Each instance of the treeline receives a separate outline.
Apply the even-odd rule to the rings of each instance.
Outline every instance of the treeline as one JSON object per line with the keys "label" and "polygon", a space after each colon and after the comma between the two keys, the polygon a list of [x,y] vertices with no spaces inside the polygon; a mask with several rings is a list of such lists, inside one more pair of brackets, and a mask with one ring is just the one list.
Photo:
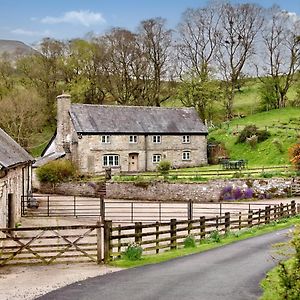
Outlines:
{"label": "treeline", "polygon": [[[0,123],[22,145],[27,146],[31,135],[46,122],[53,122],[55,114],[55,97],[65,91],[71,93],[73,101],[77,102],[97,104],[142,105],[159,106],[169,99],[180,100],[184,106],[194,106],[202,119],[209,120],[213,119],[213,108],[216,103],[223,105],[224,119],[233,118],[233,106],[236,94],[247,77],[258,77],[262,84],[261,99],[263,109],[281,108],[288,104],[287,94],[290,88],[296,81],[299,67],[300,35],[300,22],[298,17],[274,6],[266,10],[255,4],[236,4],[214,1],[203,7],[196,9],[187,9],[182,15],[181,21],[175,29],[168,28],[165,19],[157,18],[141,21],[136,31],[130,31],[124,28],[114,28],[102,36],[91,35],[86,38],[63,41],[47,38],[43,39],[40,45],[39,53],[19,59],[16,63],[12,63],[7,56],[3,56],[0,62],[0,99],[1,104]],[[298,105],[297,101],[292,105]]]}

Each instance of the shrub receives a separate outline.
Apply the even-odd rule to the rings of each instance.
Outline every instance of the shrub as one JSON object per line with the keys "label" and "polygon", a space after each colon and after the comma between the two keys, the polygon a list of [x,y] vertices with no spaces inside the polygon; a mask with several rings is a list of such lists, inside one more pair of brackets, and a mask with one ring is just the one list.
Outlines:
{"label": "shrub", "polygon": [[237,140],[236,143],[243,143],[247,141],[247,139],[251,138],[254,136],[258,137],[257,138],[257,141],[258,143],[263,141],[269,138],[270,137],[270,133],[266,130],[260,130],[254,125],[248,125],[243,129],[239,135]]}
{"label": "shrub", "polygon": [[257,135],[254,135],[248,138],[246,138],[246,142],[250,145],[252,149],[255,149],[257,145],[258,141],[258,139]]}
{"label": "shrub", "polygon": [[161,173],[163,175],[167,175],[169,172],[171,167],[171,163],[169,161],[163,160],[161,161],[160,161],[157,167],[157,171]]}
{"label": "shrub", "polygon": [[62,160],[58,160],[50,162],[42,166],[37,169],[37,176],[40,182],[47,182],[55,184],[56,183],[66,181],[76,176],[76,169],[72,163],[71,162],[71,161],[64,159],[60,159]]}
{"label": "shrub", "polygon": [[277,138],[272,141],[272,142],[276,148],[277,148],[280,153],[284,153],[284,151],[283,147],[282,142],[280,142]]}
{"label": "shrub", "polygon": [[131,243],[129,244],[128,244],[127,248],[123,254],[124,258],[131,261],[140,260],[142,255],[142,248],[139,244],[135,243]]}
{"label": "shrub", "polygon": [[184,243],[184,248],[192,248],[196,247],[196,244],[195,239],[193,235],[189,235],[185,238]]}
{"label": "shrub", "polygon": [[291,163],[293,164],[296,170],[300,170],[300,143],[297,143],[289,148],[289,150],[288,150]]}
{"label": "shrub", "polygon": [[209,239],[211,242],[218,243],[221,241],[221,237],[219,231],[216,230],[212,232],[211,231]]}

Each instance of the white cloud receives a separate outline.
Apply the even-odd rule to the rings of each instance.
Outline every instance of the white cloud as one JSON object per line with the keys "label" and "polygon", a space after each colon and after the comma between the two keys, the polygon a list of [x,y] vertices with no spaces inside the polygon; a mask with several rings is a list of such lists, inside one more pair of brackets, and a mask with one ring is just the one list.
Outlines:
{"label": "white cloud", "polygon": [[18,29],[11,30],[11,32],[12,34],[28,36],[45,36],[50,35],[50,31],[46,30],[47,31],[32,31],[20,28],[16,28]]}
{"label": "white cloud", "polygon": [[88,27],[94,24],[103,23],[107,22],[106,21],[103,17],[101,13],[97,13],[87,10],[83,11],[81,10],[79,11],[70,11],[63,14],[62,16],[58,17],[52,17],[48,16],[42,19],[41,21],[42,23],[51,24],[67,23],[74,24],[80,24],[86,27]]}

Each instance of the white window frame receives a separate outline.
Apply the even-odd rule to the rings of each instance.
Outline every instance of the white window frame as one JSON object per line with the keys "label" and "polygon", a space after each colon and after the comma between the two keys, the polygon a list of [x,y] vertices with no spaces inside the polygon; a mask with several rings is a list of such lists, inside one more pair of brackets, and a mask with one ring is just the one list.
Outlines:
{"label": "white window frame", "polygon": [[156,144],[160,144],[162,139],[161,136],[162,135],[156,135],[152,136],[152,142]]}
{"label": "white window frame", "polygon": [[130,135],[129,138],[129,143],[136,144],[138,142],[138,138],[137,135]]}
{"label": "white window frame", "polygon": [[183,135],[182,138],[182,143],[187,144],[189,144],[191,139],[190,135]]}
{"label": "white window frame", "polygon": [[109,144],[110,142],[110,135],[102,135],[101,138],[101,143],[105,144]]}
{"label": "white window frame", "polygon": [[116,167],[120,166],[120,156],[116,154],[105,154],[102,159],[102,163],[104,167]]}
{"label": "white window frame", "polygon": [[162,155],[160,154],[153,154],[152,159],[152,163],[157,164],[161,161],[162,157]]}
{"label": "white window frame", "polygon": [[182,160],[185,161],[191,161],[191,151],[187,150],[186,150],[182,152]]}

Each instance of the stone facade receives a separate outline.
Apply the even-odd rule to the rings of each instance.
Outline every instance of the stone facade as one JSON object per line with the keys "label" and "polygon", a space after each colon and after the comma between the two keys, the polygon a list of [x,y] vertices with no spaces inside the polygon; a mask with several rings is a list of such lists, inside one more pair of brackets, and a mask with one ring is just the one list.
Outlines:
{"label": "stone facade", "polygon": [[[50,155],[53,151],[61,153],[65,153],[67,159],[73,161],[81,173],[90,174],[100,174],[108,168],[111,168],[113,172],[131,172],[154,171],[160,160],[168,160],[174,168],[199,166],[207,164],[207,130],[197,117],[189,121],[189,115],[194,116],[191,109],[183,110],[181,114],[187,122],[189,133],[179,132],[179,128],[185,129],[183,124],[181,127],[170,116],[171,109],[165,109],[170,120],[160,127],[162,132],[149,133],[149,130],[144,132],[114,132],[110,133],[100,132],[101,128],[96,131],[91,127],[98,121],[91,118],[87,118],[91,123],[85,126],[92,132],[79,132],[74,128],[82,126],[80,118],[73,111],[73,116],[70,112],[72,107],[69,95],[62,95],[57,97],[57,133],[55,138],[44,153],[44,156]],[[156,108],[152,108],[153,119],[155,120],[155,112],[162,113]],[[138,119],[135,123],[138,129],[142,120]],[[97,105],[91,108],[97,111]],[[119,130],[123,130],[118,121]],[[116,128],[112,122],[112,131]],[[141,107],[136,107],[135,110],[141,110]],[[170,128],[170,134],[168,131],[168,125]],[[114,106],[111,110],[116,110]],[[142,127],[148,127],[143,124]],[[193,129],[198,127],[202,129]],[[176,113],[178,114],[179,108]]]}
{"label": "stone facade", "polygon": [[[291,185],[292,179],[274,178],[269,179],[257,179],[253,180],[249,179],[212,180],[208,182],[194,183],[177,183],[155,182],[147,184],[129,183],[107,182],[106,187],[107,199],[141,200],[162,201],[189,201],[189,200],[201,202],[218,202],[222,197],[222,192],[225,188],[230,187],[243,190],[251,189],[253,198],[265,199],[279,197],[284,197],[288,196],[289,190]],[[96,184],[87,183],[60,183],[54,188],[50,185],[42,184],[40,192],[45,193],[51,193],[67,195],[90,196],[98,197],[93,187]]]}
{"label": "stone facade", "polygon": [[21,197],[31,190],[31,164],[21,165],[7,170],[7,175],[0,179],[0,227],[14,227],[16,223],[20,222],[21,214]]}

